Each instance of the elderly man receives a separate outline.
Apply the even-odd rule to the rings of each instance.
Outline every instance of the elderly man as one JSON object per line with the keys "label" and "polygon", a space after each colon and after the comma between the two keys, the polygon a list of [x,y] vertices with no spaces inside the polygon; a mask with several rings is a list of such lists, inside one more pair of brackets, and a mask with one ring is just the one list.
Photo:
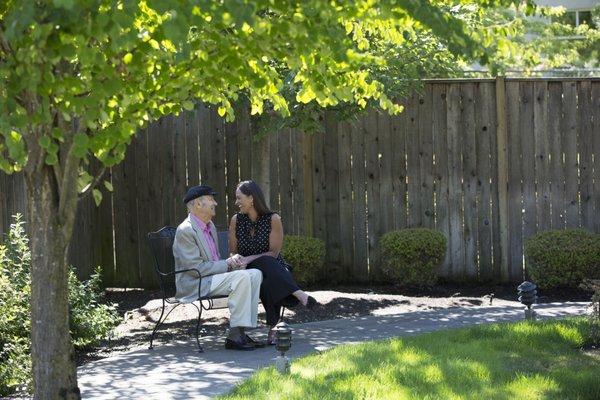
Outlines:
{"label": "elderly man", "polygon": [[[214,216],[217,203],[214,198],[216,194],[208,185],[190,187],[184,198],[189,214],[187,218],[178,226],[173,246],[173,251],[176,270],[191,269],[197,270],[201,277],[200,296],[227,295],[230,314],[230,327],[228,336],[225,341],[225,348],[239,350],[252,350],[256,347],[261,347],[265,345],[249,337],[243,329],[257,326],[257,312],[260,286],[262,281],[261,271],[254,269],[246,269],[239,254],[221,260],[218,253],[218,238],[215,226],[211,221]],[[192,302],[198,299],[198,274],[193,271],[177,274],[176,283],[177,290],[176,297],[183,302]]]}

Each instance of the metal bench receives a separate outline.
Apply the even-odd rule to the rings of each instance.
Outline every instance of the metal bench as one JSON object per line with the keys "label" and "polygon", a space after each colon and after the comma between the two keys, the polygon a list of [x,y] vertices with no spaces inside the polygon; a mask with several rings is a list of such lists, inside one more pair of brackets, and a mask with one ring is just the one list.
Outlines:
{"label": "metal bench", "polygon": [[[209,310],[214,308],[216,299],[227,299],[228,296],[200,296],[201,277],[198,271],[194,269],[190,269],[175,271],[175,264],[172,249],[176,231],[176,227],[166,226],[155,232],[148,233],[148,242],[155,261],[155,271],[162,293],[162,307],[160,317],[156,323],[151,335],[149,349],[153,349],[153,341],[158,329],[165,321],[174,309],[183,304],[191,304],[198,310],[198,316],[196,324],[195,336],[199,352],[203,353],[203,349],[200,343],[199,336],[200,323],[203,310]],[[174,297],[176,292],[175,281],[175,276],[186,271],[192,271],[198,274],[198,306],[195,302],[191,303],[181,303]],[[228,231],[220,231],[218,234],[219,254],[223,260],[229,256],[229,252]],[[283,319],[286,307],[282,307],[281,312],[281,319]],[[167,305],[173,306],[164,316]]]}
{"label": "metal bench", "polygon": [[[199,337],[199,333],[202,311],[212,309],[214,305],[214,300],[218,299],[227,298],[227,296],[200,296],[201,277],[198,271],[194,269],[190,269],[175,271],[175,264],[172,249],[176,231],[176,227],[166,226],[155,232],[148,233],[148,242],[155,261],[155,271],[162,293],[162,307],[160,317],[156,323],[151,335],[149,349],[153,349],[153,341],[158,329],[165,321],[173,310],[182,304],[189,304],[180,302],[174,297],[176,292],[175,281],[175,276],[181,273],[192,271],[198,274],[198,306],[195,302],[191,303],[198,311],[198,316],[196,324],[195,337],[199,352],[203,352]],[[228,258],[228,231],[223,231],[218,233],[219,243],[219,251],[222,258]],[[165,310],[168,304],[173,306],[165,315]]]}

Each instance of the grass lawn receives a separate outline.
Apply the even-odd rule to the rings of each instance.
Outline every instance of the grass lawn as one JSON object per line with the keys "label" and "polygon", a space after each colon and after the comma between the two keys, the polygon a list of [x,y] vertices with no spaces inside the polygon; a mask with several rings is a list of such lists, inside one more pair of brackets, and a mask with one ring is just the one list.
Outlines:
{"label": "grass lawn", "polygon": [[558,321],[485,325],[466,329],[443,331],[412,337],[336,347],[329,351],[293,361],[290,376],[281,376],[272,368],[263,369],[221,399],[319,399],[507,399],[600,399],[600,356],[583,352],[580,348],[583,344],[588,323],[581,318]]}

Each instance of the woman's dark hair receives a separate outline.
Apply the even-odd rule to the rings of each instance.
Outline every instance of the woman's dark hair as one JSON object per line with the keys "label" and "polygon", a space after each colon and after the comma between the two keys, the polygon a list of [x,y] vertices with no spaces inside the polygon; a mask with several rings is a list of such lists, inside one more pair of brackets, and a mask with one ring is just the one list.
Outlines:
{"label": "woman's dark hair", "polygon": [[244,195],[253,197],[253,205],[257,212],[259,216],[272,213],[272,212],[267,206],[264,195],[258,184],[252,180],[247,180],[239,183],[237,187]]}

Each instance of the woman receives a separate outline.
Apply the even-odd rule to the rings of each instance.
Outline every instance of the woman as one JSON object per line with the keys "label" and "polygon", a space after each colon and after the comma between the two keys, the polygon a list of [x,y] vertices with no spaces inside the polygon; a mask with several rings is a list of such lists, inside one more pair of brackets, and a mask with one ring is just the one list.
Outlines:
{"label": "woman", "polygon": [[283,229],[280,216],[267,208],[263,192],[255,181],[250,180],[241,182],[236,189],[236,204],[240,211],[232,217],[229,229],[229,244],[231,253],[244,256],[241,262],[249,268],[259,269],[263,275],[263,279],[260,291],[260,298],[266,312],[267,323],[270,327],[268,339],[268,344],[275,344],[274,328],[280,317],[281,306],[291,307],[301,304],[311,309],[317,304],[315,299],[299,288],[293,278],[287,265],[280,254],[283,240]]}

